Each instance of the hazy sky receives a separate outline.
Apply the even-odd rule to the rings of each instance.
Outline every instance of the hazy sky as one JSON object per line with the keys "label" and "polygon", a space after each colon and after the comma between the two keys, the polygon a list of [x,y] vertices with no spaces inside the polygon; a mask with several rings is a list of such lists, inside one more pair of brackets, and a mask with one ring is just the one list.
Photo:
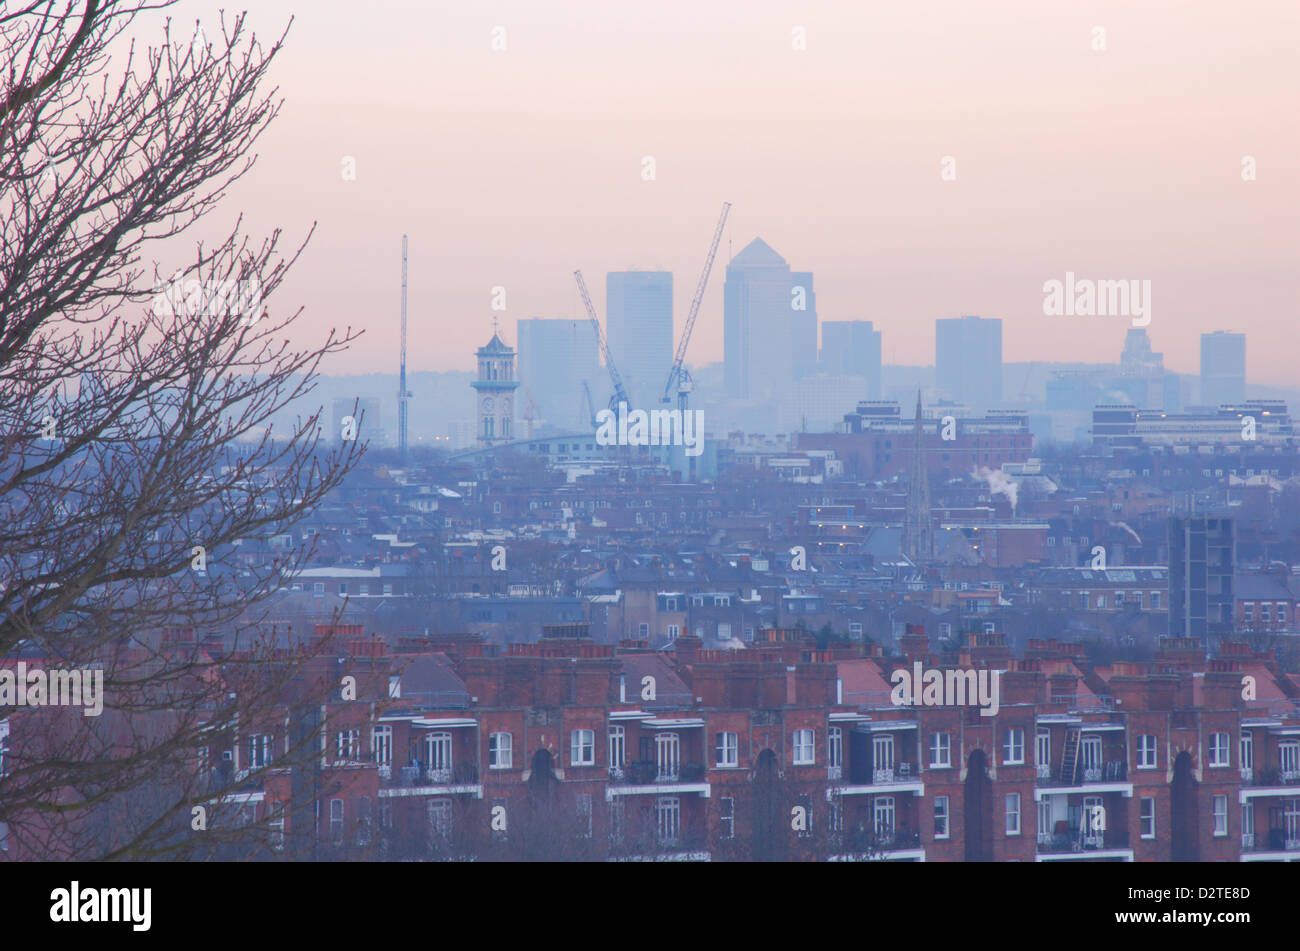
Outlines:
{"label": "hazy sky", "polygon": [[[1246,331],[1251,382],[1294,381],[1300,277],[1300,60],[1300,6],[1292,0],[1201,0],[1173,3],[942,0],[912,3],[745,0],[531,0],[460,3],[404,0],[256,0],[249,21],[268,37],[296,17],[273,77],[288,102],[259,146],[260,164],[232,195],[226,211],[245,210],[256,232],[279,226],[291,237],[320,222],[313,244],[272,305],[304,304],[303,342],[336,325],[365,326],[367,334],[326,372],[396,371],[402,232],[411,236],[409,364],[413,369],[468,369],[492,330],[491,288],[506,287],[505,336],[513,344],[517,318],[582,315],[571,271],[582,267],[603,320],[605,271],[632,267],[673,269],[679,330],[723,199],[734,206],[688,358],[695,364],[722,359],[722,284],[727,254],[760,235],[798,270],[813,270],[821,320],[870,319],[883,331],[885,362],[932,363],[934,317],[976,314],[1004,319],[1004,359],[1116,361],[1129,321],[1123,317],[1044,317],[1042,285],[1056,277],[1152,281],[1151,340],[1173,370],[1197,373],[1202,331]],[[215,16],[217,2],[187,0],[171,13],[178,22]],[[655,157],[657,180],[642,179],[642,156]],[[944,156],[955,158],[956,181],[940,179]],[[1254,157],[1258,180],[1242,181],[1244,156]],[[356,158],[356,181],[341,175],[344,156]],[[495,27],[503,27],[506,50],[492,50]],[[803,28],[807,49],[794,50],[795,27]],[[1097,26],[1104,27],[1105,51],[1093,50]]]}

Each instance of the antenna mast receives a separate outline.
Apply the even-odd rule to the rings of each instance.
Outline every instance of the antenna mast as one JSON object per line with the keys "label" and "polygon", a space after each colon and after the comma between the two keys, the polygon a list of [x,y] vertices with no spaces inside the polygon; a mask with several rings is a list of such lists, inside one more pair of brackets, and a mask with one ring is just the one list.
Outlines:
{"label": "antenna mast", "polygon": [[407,391],[406,370],[407,340],[407,307],[408,241],[407,235],[403,235],[402,242],[401,328],[401,344],[398,404],[399,421],[399,451],[402,462],[406,461],[408,446],[408,400],[411,394]]}

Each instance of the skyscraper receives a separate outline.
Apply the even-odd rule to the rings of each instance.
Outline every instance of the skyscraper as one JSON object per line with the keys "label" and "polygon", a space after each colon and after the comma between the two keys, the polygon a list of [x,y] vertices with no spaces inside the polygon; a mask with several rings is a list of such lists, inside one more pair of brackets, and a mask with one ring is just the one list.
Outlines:
{"label": "skyscraper", "polygon": [[606,332],[611,355],[623,379],[633,408],[658,408],[673,360],[673,281],[671,271],[620,271],[607,273]]}
{"label": "skyscraper", "polygon": [[1200,401],[1202,405],[1214,406],[1244,402],[1246,375],[1245,362],[1246,334],[1220,331],[1201,335],[1200,378],[1201,394]]}
{"label": "skyscraper", "polygon": [[826,321],[821,324],[821,363],[826,373],[833,375],[850,375],[864,377],[867,382],[867,400],[878,400],[882,398],[882,333],[874,329],[871,321]]}
{"label": "skyscraper", "polygon": [[1209,650],[1215,650],[1221,638],[1232,635],[1234,621],[1234,602],[1233,587],[1235,548],[1233,520],[1227,517],[1173,516],[1169,520],[1169,602],[1168,631],[1171,636],[1200,638]]}
{"label": "skyscraper", "polygon": [[791,310],[791,336],[792,378],[797,381],[817,372],[818,351],[818,322],[812,272],[792,272]]}
{"label": "skyscraper", "polygon": [[1000,318],[984,319],[977,316],[965,316],[958,318],[941,318],[936,320],[936,380],[938,387],[958,402],[966,404],[976,411],[997,408],[1002,400],[1002,322]]}
{"label": "skyscraper", "polygon": [[726,391],[730,397],[751,400],[779,400],[795,379],[815,369],[817,322],[811,272],[792,273],[786,261],[760,238],[756,238],[728,263],[724,293],[724,355]]}
{"label": "skyscraper", "polygon": [[597,342],[589,322],[585,320],[536,318],[518,321],[519,378],[523,390],[520,401],[525,413],[536,412],[537,420],[563,430],[586,429],[591,424],[590,411],[585,402],[584,384],[590,390],[595,409],[605,408],[609,388],[608,379],[600,367]]}
{"label": "skyscraper", "polygon": [[1163,355],[1152,350],[1150,340],[1144,328],[1129,328],[1126,333],[1125,343],[1120,357],[1120,378],[1117,382],[1118,388],[1127,394],[1131,402],[1139,408],[1164,408],[1165,393],[1164,380]]}

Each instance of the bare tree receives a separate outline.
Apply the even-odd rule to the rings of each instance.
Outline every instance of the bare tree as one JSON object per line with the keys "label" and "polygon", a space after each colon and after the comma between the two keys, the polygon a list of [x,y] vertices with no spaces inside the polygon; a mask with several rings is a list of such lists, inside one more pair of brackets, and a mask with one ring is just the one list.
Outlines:
{"label": "bare tree", "polygon": [[[0,720],[10,718],[10,753],[0,785],[0,820],[29,855],[85,858],[177,855],[212,846],[190,828],[193,807],[223,793],[198,774],[196,759],[214,736],[231,735],[277,706],[315,647],[265,637],[251,612],[302,565],[308,551],[289,548],[275,561],[240,563],[237,545],[281,534],[336,485],[364,447],[353,441],[326,453],[320,445],[319,412],[273,433],[270,417],[311,390],[320,362],[355,338],[350,328],[306,349],[295,349],[285,334],[299,312],[273,310],[268,302],[307,243],[281,254],[279,231],[257,240],[244,235],[241,217],[218,241],[199,242],[196,226],[253,165],[252,146],[281,107],[262,87],[285,34],[266,47],[247,31],[243,14],[222,20],[211,41],[201,28],[179,40],[166,20],[158,44],[142,50],[127,32],[173,0],[35,0],[0,6],[0,232],[0,658],[20,651],[51,667],[104,669],[105,716],[85,719],[80,711],[0,707]],[[157,263],[182,243],[189,248],[179,269]],[[228,636],[221,651],[203,646],[212,632]],[[313,738],[299,729],[293,742],[309,747]]]}

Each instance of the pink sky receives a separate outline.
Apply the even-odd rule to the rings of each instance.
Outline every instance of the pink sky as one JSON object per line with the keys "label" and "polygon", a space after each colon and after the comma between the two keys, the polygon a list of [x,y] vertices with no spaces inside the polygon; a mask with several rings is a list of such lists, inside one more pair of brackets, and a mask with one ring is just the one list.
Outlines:
{"label": "pink sky", "polygon": [[[230,196],[228,213],[246,210],[257,233],[281,225],[291,237],[320,221],[312,246],[273,303],[304,306],[303,342],[336,325],[364,325],[368,333],[326,372],[396,371],[402,232],[411,235],[409,366],[414,370],[471,369],[472,351],[492,333],[491,288],[508,289],[502,328],[512,343],[517,318],[582,315],[571,272],[582,267],[603,320],[605,271],[632,267],[672,269],[679,330],[723,199],[734,208],[688,357],[695,364],[722,359],[722,285],[728,239],[735,252],[760,235],[797,269],[814,271],[821,320],[870,319],[883,331],[886,363],[933,363],[933,318],[970,313],[1004,318],[1004,360],[1117,360],[1128,319],[1044,316],[1042,284],[1056,277],[1152,281],[1151,340],[1174,371],[1198,372],[1199,333],[1221,328],[1247,332],[1250,382],[1291,382],[1299,285],[1300,7],[1291,0],[1162,4],[950,0],[909,4],[749,0],[430,2],[423,0],[257,0],[249,21],[267,37],[296,15],[287,48],[272,74],[288,103],[259,146],[260,165]],[[216,2],[187,0],[172,13],[180,23],[215,16]],[[656,157],[657,181],[641,180],[644,155]],[[939,177],[943,156],[956,158],[956,182]],[[357,181],[342,180],[342,157],[356,157]],[[1258,180],[1242,181],[1242,159],[1256,159]],[[495,26],[505,27],[506,51],[490,48]],[[1094,26],[1105,27],[1106,51],[1092,50]],[[805,29],[807,50],[792,50],[794,27]]]}

